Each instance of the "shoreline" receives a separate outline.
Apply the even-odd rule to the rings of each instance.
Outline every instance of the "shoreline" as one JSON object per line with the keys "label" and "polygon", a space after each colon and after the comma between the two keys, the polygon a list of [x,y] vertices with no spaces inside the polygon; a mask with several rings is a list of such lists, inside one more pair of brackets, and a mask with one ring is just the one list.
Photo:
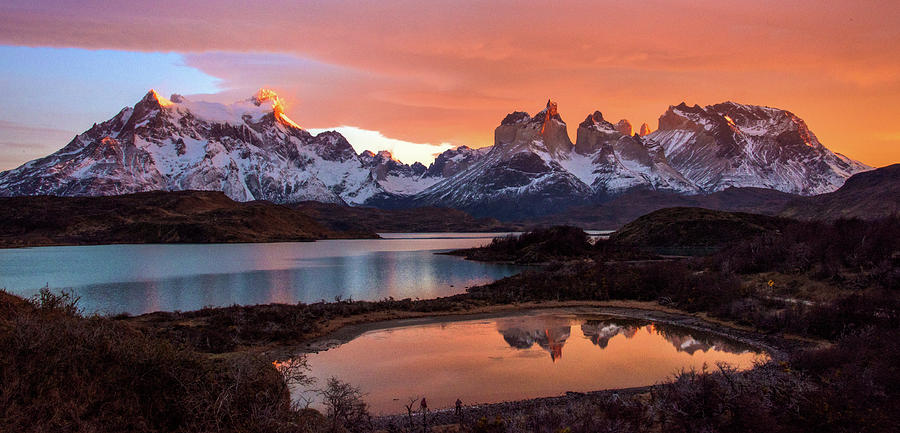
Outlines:
{"label": "shoreline", "polygon": [[772,335],[757,332],[751,328],[712,318],[703,313],[692,313],[662,306],[653,302],[637,301],[548,301],[484,306],[465,310],[455,310],[428,312],[420,312],[391,310],[333,319],[299,344],[276,344],[262,350],[266,356],[295,355],[325,351],[346,343],[370,331],[453,322],[550,313],[601,315],[651,321],[719,335],[768,352],[773,359],[783,357],[786,353],[798,347],[821,346],[830,344],[826,341],[807,338],[790,334]]}
{"label": "shoreline", "polygon": [[[473,421],[483,417],[490,419],[500,413],[507,413],[529,411],[545,408],[560,408],[584,400],[600,398],[632,398],[649,393],[656,384],[637,387],[598,390],[586,392],[574,392],[568,391],[561,395],[540,397],[527,399],[468,405],[463,405],[461,411],[461,419],[455,415],[455,408],[441,408],[428,412],[428,424],[434,426],[444,426]],[[408,424],[409,415],[401,412],[396,414],[382,414],[372,416],[373,423],[376,428],[385,429],[391,426],[402,426]],[[420,425],[423,414],[415,411],[412,415],[415,425]]]}
{"label": "shoreline", "polygon": [[375,233],[376,237],[366,236],[349,236],[345,237],[337,236],[333,237],[311,238],[286,239],[282,240],[267,240],[263,241],[245,240],[225,241],[219,240],[208,242],[153,242],[125,241],[121,242],[113,241],[83,242],[71,242],[27,243],[5,243],[0,240],[0,250],[9,249],[39,248],[46,247],[63,247],[96,246],[133,245],[204,245],[227,244],[256,244],[299,243],[308,243],[326,240],[373,240],[386,239],[381,237]]}
{"label": "shoreline", "polygon": [[[819,341],[792,335],[768,335],[734,324],[711,319],[702,314],[694,314],[661,306],[650,302],[628,301],[596,302],[571,301],[499,305],[481,308],[476,311],[450,311],[433,314],[411,314],[406,317],[382,320],[357,318],[317,337],[310,338],[300,346],[284,347],[265,352],[269,359],[289,354],[295,356],[326,351],[346,343],[368,332],[389,329],[486,319],[546,314],[597,315],[643,320],[675,326],[724,337],[765,353],[773,361],[785,361],[791,351],[803,348],[828,345],[828,341]],[[469,420],[500,412],[529,410],[539,407],[560,407],[584,399],[625,396],[631,397],[649,392],[653,387],[665,382],[650,385],[626,388],[610,388],[581,392],[567,391],[563,394],[463,406],[461,418]],[[436,425],[454,424],[459,421],[453,408],[440,408],[429,413],[429,423]],[[402,425],[408,421],[408,415],[403,413],[389,413],[372,416],[377,426]],[[413,414],[414,419],[421,420],[422,414]]]}

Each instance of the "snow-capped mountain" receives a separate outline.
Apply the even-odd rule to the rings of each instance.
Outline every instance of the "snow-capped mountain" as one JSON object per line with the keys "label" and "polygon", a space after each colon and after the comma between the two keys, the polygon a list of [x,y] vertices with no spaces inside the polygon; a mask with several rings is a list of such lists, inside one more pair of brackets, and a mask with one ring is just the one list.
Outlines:
{"label": "snow-capped mountain", "polygon": [[419,162],[409,165],[396,160],[389,151],[380,151],[376,154],[367,150],[359,154],[359,158],[365,167],[369,169],[376,180],[385,192],[392,194],[403,195],[416,194],[441,179],[427,177],[425,172],[429,169]]}
{"label": "snow-capped mountain", "polygon": [[668,165],[664,153],[658,143],[622,133],[620,129],[628,121],[614,125],[604,120],[599,110],[590,115],[579,126],[575,145],[570,141],[566,123],[560,118],[556,102],[548,101],[546,107],[533,117],[524,112],[514,112],[506,116],[495,131],[495,143],[484,157],[467,169],[425,190],[414,198],[416,203],[447,206],[463,209],[477,216],[519,217],[545,214],[577,204],[601,200],[635,189],[654,189],[690,194],[699,192],[698,188]]}
{"label": "snow-capped mountain", "polygon": [[357,153],[342,135],[331,130],[314,136],[286,116],[277,94],[265,89],[250,98],[229,105],[191,100],[175,94],[168,100],[151,90],[142,100],[79,135],[59,151],[0,174],[0,196],[33,195],[110,195],[153,190],[216,190],[238,201],[265,200],[284,204],[309,200],[381,207],[440,206],[465,210],[476,216],[515,218],[552,214],[574,205],[602,202],[634,190],[655,190],[687,195],[708,193],[732,187],[758,187],[805,195],[835,191],[850,175],[870,168],[825,148],[800,118],[784,110],[729,102],[705,107],[672,106],[659,120],[659,128],[652,132],[645,123],[635,135],[631,123],[624,119],[612,125],[597,110],[578,125],[574,144],[554,102],[550,101],[535,116],[519,111],[508,114],[496,129],[494,145],[480,150],[463,146],[440,153],[430,166],[403,164],[386,151]]}
{"label": "snow-capped mountain", "polygon": [[[693,194],[699,192],[698,188],[669,165],[663,150],[658,143],[637,135],[622,134],[631,131],[630,124],[623,120],[614,125],[604,120],[601,112],[595,111],[578,126],[575,153],[562,163],[573,173],[578,173],[579,178],[591,187],[596,197],[601,199],[618,195],[633,189],[649,189],[670,191],[687,194]],[[627,130],[621,126],[627,124]]]}
{"label": "snow-capped mountain", "polygon": [[710,192],[732,187],[757,187],[804,195],[827,193],[839,188],[849,176],[872,168],[826,149],[808,128],[804,121],[792,113],[781,109],[727,102],[706,107],[681,105],[671,107],[659,118],[659,129],[644,138],[660,143],[671,166],[704,191]]}
{"label": "snow-capped mountain", "polygon": [[447,150],[438,155],[435,160],[427,169],[425,176],[432,178],[448,178],[453,176],[460,172],[468,169],[481,160],[490,151],[490,147],[478,149],[473,149],[467,146],[459,146],[459,147]]}
{"label": "snow-capped mountain", "polygon": [[530,216],[548,213],[551,209],[558,209],[587,201],[591,195],[591,188],[559,163],[572,155],[574,147],[568,136],[565,123],[559,115],[555,103],[549,100],[545,108],[533,117],[524,112],[515,112],[508,115],[495,130],[495,143],[486,154],[468,168],[430,187],[414,197],[413,204],[447,206],[465,210],[476,216]]}
{"label": "snow-capped mountain", "polygon": [[279,203],[313,200],[328,202],[362,203],[373,195],[384,191],[343,136],[335,132],[326,132],[313,136],[284,115],[281,101],[273,91],[261,90],[251,98],[229,105],[206,102],[194,102],[178,95],[165,99],[152,90],[133,107],[123,109],[112,119],[94,126],[76,137],[60,151],[0,174],[0,195],[110,195],[153,190],[218,190],[239,201],[267,200]]}

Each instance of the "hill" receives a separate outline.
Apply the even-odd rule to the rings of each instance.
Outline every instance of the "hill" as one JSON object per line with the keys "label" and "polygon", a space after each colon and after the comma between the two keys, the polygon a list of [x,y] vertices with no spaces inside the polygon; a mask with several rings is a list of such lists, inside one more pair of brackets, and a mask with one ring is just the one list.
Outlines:
{"label": "hill", "polygon": [[534,225],[570,224],[587,229],[606,230],[616,229],[644,215],[661,209],[673,207],[697,207],[732,212],[745,212],[766,215],[776,215],[790,202],[799,196],[774,190],[758,188],[730,188],[713,193],[687,196],[671,192],[647,190],[639,190],[626,193],[607,202],[599,204],[573,207],[561,213],[530,221]]}
{"label": "hill", "polygon": [[833,192],[812,197],[797,198],[789,203],[780,214],[786,217],[809,220],[813,219],[828,220],[834,220],[842,218],[876,219],[886,217],[900,213],[900,164],[894,164],[870,171],[856,174],[849,178],[841,188]]}
{"label": "hill", "polygon": [[326,238],[377,237],[374,233],[365,231],[347,232],[329,229],[302,212],[264,201],[246,202],[235,202],[220,192],[198,191],[149,192],[115,196],[93,197],[66,197],[42,196],[0,198],[0,247],[12,247],[125,243],[197,243],[307,241]]}
{"label": "hill", "polygon": [[301,211],[332,230],[338,231],[373,232],[494,232],[521,231],[525,225],[514,223],[504,223],[492,218],[476,218],[463,211],[449,208],[429,207],[389,210],[370,207],[354,207],[322,202],[309,201],[290,205],[290,207]]}
{"label": "hill", "polygon": [[618,244],[650,248],[670,252],[692,253],[718,249],[735,242],[743,240],[764,232],[777,230],[788,221],[780,218],[747,213],[718,211],[700,208],[678,207],[658,210],[627,224],[611,235],[610,240]]}

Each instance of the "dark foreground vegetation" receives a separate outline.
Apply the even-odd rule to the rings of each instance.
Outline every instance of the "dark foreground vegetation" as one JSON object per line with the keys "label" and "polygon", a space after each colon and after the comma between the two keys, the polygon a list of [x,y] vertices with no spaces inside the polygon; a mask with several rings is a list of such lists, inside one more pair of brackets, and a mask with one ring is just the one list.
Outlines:
{"label": "dark foreground vegetation", "polygon": [[611,236],[612,243],[618,246],[631,246],[666,254],[702,255],[711,253],[730,245],[763,233],[776,231],[789,224],[790,220],[768,216],[737,212],[725,212],[699,208],[674,207],[661,210],[645,215],[623,226]]}
{"label": "dark foreground vegetation", "polygon": [[593,249],[585,232],[579,228],[568,226],[556,226],[548,228],[543,228],[521,234],[494,238],[490,244],[484,247],[451,251],[446,254],[463,256],[472,260],[503,262],[512,262],[522,264],[536,264],[584,257],[590,253]]}
{"label": "dark foreground vegetation", "polygon": [[147,336],[125,323],[100,317],[81,318],[72,298],[45,293],[33,300],[24,301],[0,291],[0,432],[118,432],[225,431],[293,431],[282,427],[295,424],[299,416],[292,410],[286,382],[271,364],[250,354],[218,359],[205,356],[185,346]]}
{"label": "dark foreground vegetation", "polygon": [[[623,252],[653,254],[654,247],[651,243],[644,248],[616,243],[615,238],[579,248],[585,251],[579,260],[557,261],[541,270],[530,270],[469,291],[470,297],[501,303],[553,300],[629,300],[652,301],[688,312],[702,312],[765,332],[785,332],[817,338],[834,339],[850,330],[873,326],[896,327],[900,322],[900,216],[875,221],[841,220],[832,223],[789,221],[723,248],[710,255],[678,260],[658,257],[652,260],[633,260]],[[573,229],[556,229],[570,238]],[[499,248],[496,243],[484,248],[488,250]],[[526,235],[518,240],[523,246]],[[562,256],[569,259],[568,251]]]}
{"label": "dark foreground vegetation", "polygon": [[[873,221],[839,220],[831,223],[782,220],[768,226],[757,221],[719,226],[742,232],[750,228],[756,233],[721,247],[710,255],[681,260],[621,260],[621,250],[639,247],[600,240],[577,261],[560,261],[541,270],[533,270],[470,290],[471,297],[499,302],[521,302],[545,300],[646,300],[690,312],[703,312],[712,317],[750,327],[761,333],[787,333],[834,342],[832,347],[798,351],[783,359],[741,374],[721,367],[699,372],[684,372],[671,384],[656,386],[643,399],[586,398],[559,408],[525,412],[500,418],[481,431],[792,431],[899,431],[900,423],[895,415],[900,407],[900,237],[900,218],[895,216]],[[625,238],[652,251],[659,242],[668,245],[673,227],[649,219],[644,227],[633,226]],[[571,229],[557,229],[570,238]],[[484,249],[504,249],[495,244]]]}
{"label": "dark foreground vegetation", "polygon": [[876,331],[864,330],[849,334],[830,348],[800,352],[788,361],[767,363],[745,372],[737,372],[724,365],[712,366],[700,371],[685,371],[675,377],[673,382],[654,386],[643,392],[609,392],[565,398],[558,402],[531,402],[507,409],[473,411],[460,417],[458,431],[477,432],[540,432],[544,433],[639,432],[895,432],[900,426],[895,414],[900,407],[897,390],[900,356],[899,333],[895,330]]}
{"label": "dark foreground vegetation", "polygon": [[129,243],[202,243],[308,241],[330,238],[377,237],[373,232],[365,230],[337,230],[326,227],[303,212],[265,201],[247,202],[235,202],[221,192],[203,191],[185,191],[169,192],[157,191],[105,197],[62,197],[48,196],[0,198],[0,248],[54,245],[75,245]]}
{"label": "dark foreground vegetation", "polygon": [[[191,312],[156,313],[138,317],[80,317],[71,299],[46,293],[27,301],[0,293],[0,431],[286,431],[309,432],[344,431],[454,431],[479,432],[579,432],[628,431],[725,432],[758,431],[885,432],[900,431],[900,297],[900,217],[872,221],[842,220],[831,223],[781,221],[719,246],[711,254],[678,260],[656,255],[652,242],[623,244],[612,240],[591,242],[580,229],[560,227],[497,240],[483,250],[466,252],[471,258],[549,263],[544,266],[451,297],[429,300],[384,300],[375,302],[343,300],[310,304],[215,308]],[[371,419],[358,389],[337,380],[318,385],[323,399],[329,402],[324,413],[292,405],[286,384],[304,381],[302,363],[277,367],[259,355],[263,350],[304,343],[341,325],[418,314],[463,312],[482,307],[567,300],[586,301],[639,300],[728,322],[763,335],[789,334],[830,343],[823,346],[808,343],[748,372],[735,372],[723,365],[680,374],[673,382],[630,393],[605,393],[517,405],[473,408],[457,415],[428,413],[411,416],[409,423]]]}

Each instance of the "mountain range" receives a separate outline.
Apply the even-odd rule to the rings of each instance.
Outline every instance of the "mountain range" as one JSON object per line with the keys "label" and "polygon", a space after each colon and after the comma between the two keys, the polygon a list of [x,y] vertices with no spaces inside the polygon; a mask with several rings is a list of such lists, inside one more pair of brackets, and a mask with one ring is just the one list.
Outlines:
{"label": "mountain range", "polygon": [[109,120],[92,126],[55,153],[0,174],[0,196],[58,195],[63,196],[115,195],[146,191],[217,190],[238,201],[266,200],[277,203],[312,201],[393,209],[428,206],[457,208],[478,217],[518,219],[550,215],[574,206],[588,206],[608,202],[629,193],[646,191],[690,197],[743,188],[771,190],[806,196],[834,192],[849,176],[871,168],[825,148],[800,118],[786,110],[728,102],[704,107],[681,104],[671,107],[661,116],[655,132],[645,123],[636,134],[627,119],[612,124],[597,110],[578,125],[574,144],[555,102],[549,101],[533,116],[519,110],[506,116],[495,130],[494,145],[479,149],[463,146],[440,153],[431,165],[400,163],[388,151],[357,153],[342,135],[333,131],[312,135],[285,115],[281,99],[272,91],[264,89],[247,99],[231,104],[193,101],[176,94],[167,99],[152,90],[132,107],[126,107]]}

